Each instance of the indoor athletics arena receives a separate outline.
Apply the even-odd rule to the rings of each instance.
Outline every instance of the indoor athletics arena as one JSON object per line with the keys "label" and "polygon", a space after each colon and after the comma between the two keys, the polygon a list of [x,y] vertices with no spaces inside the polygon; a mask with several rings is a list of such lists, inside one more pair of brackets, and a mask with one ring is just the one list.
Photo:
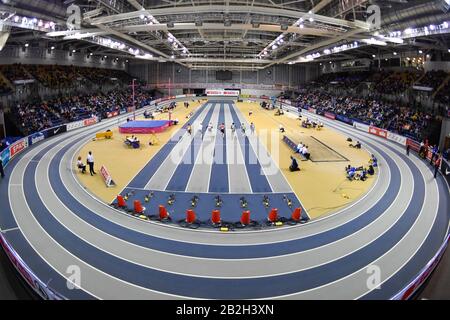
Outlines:
{"label": "indoor athletics arena", "polygon": [[253,0],[100,0],[0,1],[0,263],[0,298],[12,300],[270,300],[438,300],[450,298],[450,254],[448,249],[450,218],[450,0],[419,1],[415,0]]}

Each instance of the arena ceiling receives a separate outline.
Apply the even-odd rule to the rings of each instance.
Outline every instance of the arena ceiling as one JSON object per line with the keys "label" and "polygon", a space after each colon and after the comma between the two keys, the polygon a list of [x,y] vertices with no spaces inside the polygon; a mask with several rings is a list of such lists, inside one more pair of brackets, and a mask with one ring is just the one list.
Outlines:
{"label": "arena ceiling", "polygon": [[[278,63],[307,63],[313,61],[326,61],[342,59],[373,58],[384,53],[397,52],[420,49],[448,51],[450,46],[448,22],[450,24],[449,0],[420,1],[414,0],[179,0],[87,0],[79,1],[1,0],[0,8],[3,32],[10,32],[8,42],[20,44],[33,43],[40,46],[55,47],[102,55],[160,61],[172,61],[194,69],[262,69]],[[79,6],[81,13],[81,25],[71,29],[67,26],[68,15],[67,8],[72,5]],[[368,19],[371,14],[366,11],[371,4],[380,7],[380,25],[374,28]]]}

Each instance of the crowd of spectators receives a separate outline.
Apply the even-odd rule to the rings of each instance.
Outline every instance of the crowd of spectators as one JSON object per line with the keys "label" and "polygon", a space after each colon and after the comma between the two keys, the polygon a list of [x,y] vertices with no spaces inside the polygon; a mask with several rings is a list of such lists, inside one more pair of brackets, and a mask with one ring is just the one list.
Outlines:
{"label": "crowd of spectators", "polygon": [[416,84],[416,85],[433,88],[433,90],[436,90],[442,83],[447,76],[447,72],[440,70],[436,71],[432,70],[434,71],[428,71]]}
{"label": "crowd of spectators", "polygon": [[[23,102],[18,103],[12,110],[19,129],[24,135],[28,135],[32,133],[64,123],[76,121],[88,118],[94,115],[102,118],[106,118],[108,112],[119,111],[126,111],[128,107],[133,107],[133,101],[131,89],[125,89],[123,90],[114,90],[107,93],[97,93],[89,95],[83,95],[68,97],[62,97],[47,101]],[[140,89],[136,89],[135,96],[135,106],[139,108],[149,104],[152,98],[150,94]]]}
{"label": "crowd of spectators", "polygon": [[14,81],[23,80],[27,80],[32,79],[32,77],[22,64],[12,64],[8,65],[0,65],[0,71],[12,84]]}
{"label": "crowd of spectators", "polygon": [[28,65],[27,69],[31,75],[45,87],[52,88],[63,88],[72,86],[79,76],[78,71],[79,67],[72,66],[54,65]]}
{"label": "crowd of spectators", "polygon": [[423,132],[429,125],[433,118],[432,114],[417,111],[397,103],[386,102],[375,98],[359,98],[348,96],[334,96],[329,93],[317,91],[302,92],[297,99],[297,106],[304,109],[313,108],[320,114],[324,114],[325,112],[329,112],[346,117],[349,119],[358,121],[366,124],[371,125],[420,140],[422,139]]}
{"label": "crowd of spectators", "polygon": [[326,86],[329,85],[333,85],[337,87],[346,88],[350,89],[354,88],[367,79],[368,79],[371,73],[367,71],[362,71],[358,72],[347,72],[327,73],[322,75],[318,78],[316,82],[320,85]]}
{"label": "crowd of spectators", "polygon": [[125,84],[131,82],[133,78],[126,72],[121,70],[106,69],[92,68],[78,68],[79,74],[83,77],[94,83],[109,81],[116,81],[111,79],[116,79],[120,81]]}
{"label": "crowd of spectators", "polygon": [[399,94],[403,92],[413,85],[421,75],[419,72],[405,71],[402,72],[384,71],[373,74],[372,80],[375,84],[375,90],[382,94]]}
{"label": "crowd of spectators", "polygon": [[450,106],[450,81],[448,81],[444,87],[439,90],[436,96],[436,100],[448,106]]}
{"label": "crowd of spectators", "polygon": [[[65,88],[73,86],[77,80],[82,80],[89,81],[96,84],[103,83],[101,84],[110,83],[129,84],[133,78],[126,72],[122,70],[96,68],[60,65],[32,65],[13,64],[9,65],[0,65],[0,71],[6,79],[12,83],[18,80],[37,80],[42,86],[55,89],[60,88]],[[2,79],[0,79],[0,93],[3,88],[7,89],[8,85],[2,83]]]}

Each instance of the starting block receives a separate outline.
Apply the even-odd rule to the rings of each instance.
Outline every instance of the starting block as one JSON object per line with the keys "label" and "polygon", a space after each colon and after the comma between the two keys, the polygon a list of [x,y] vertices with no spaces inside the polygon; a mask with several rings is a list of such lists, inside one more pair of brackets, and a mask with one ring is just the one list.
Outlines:
{"label": "starting block", "polygon": [[102,138],[107,139],[111,139],[113,136],[113,132],[111,131],[105,131],[107,132],[102,132],[96,133],[96,134],[95,138],[98,139]]}

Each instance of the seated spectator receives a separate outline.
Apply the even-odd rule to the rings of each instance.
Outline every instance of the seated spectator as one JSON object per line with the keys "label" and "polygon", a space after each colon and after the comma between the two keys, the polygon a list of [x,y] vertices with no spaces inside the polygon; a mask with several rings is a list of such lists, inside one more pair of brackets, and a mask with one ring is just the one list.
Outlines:
{"label": "seated spectator", "polygon": [[83,174],[86,172],[86,166],[84,163],[83,165],[82,158],[80,155],[77,160],[77,165],[78,169],[80,169]]}
{"label": "seated spectator", "polygon": [[305,147],[304,145],[301,151],[301,153],[308,161],[310,158],[310,154],[308,148],[309,147],[305,145]]}
{"label": "seated spectator", "polygon": [[353,145],[354,144],[349,144],[349,146],[354,148],[361,149],[361,144],[358,140],[357,143]]}
{"label": "seated spectator", "polygon": [[296,171],[300,171],[300,168],[299,168],[297,160],[292,156],[290,157],[291,159],[291,165],[289,166],[289,170],[292,172]]}
{"label": "seated spectator", "polygon": [[356,172],[356,168],[354,167],[349,166],[349,168],[347,170],[347,179],[352,180],[354,180]]}

